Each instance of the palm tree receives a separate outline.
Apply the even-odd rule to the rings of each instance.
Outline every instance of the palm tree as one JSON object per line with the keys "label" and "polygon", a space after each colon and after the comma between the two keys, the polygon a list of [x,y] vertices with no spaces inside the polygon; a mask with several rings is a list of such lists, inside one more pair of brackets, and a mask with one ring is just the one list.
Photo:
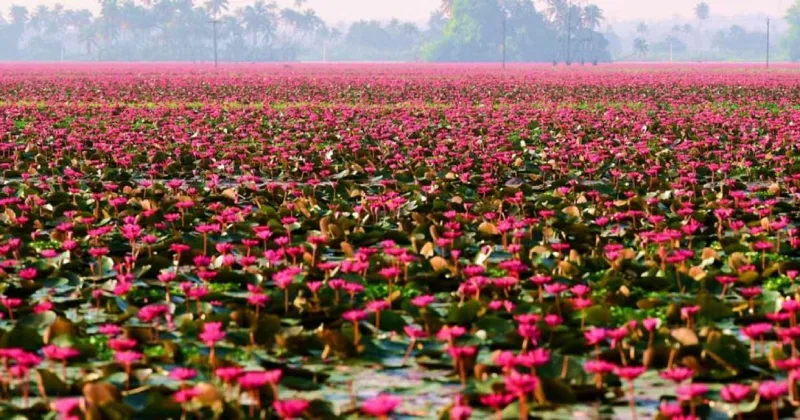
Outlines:
{"label": "palm tree", "polygon": [[228,10],[229,5],[227,0],[206,0],[205,6],[211,18],[212,27],[214,63],[216,67],[218,60],[218,31],[219,17],[221,13]]}
{"label": "palm tree", "polygon": [[450,17],[451,17],[452,9],[453,4],[454,0],[442,0],[440,7],[440,9],[445,16]]}
{"label": "palm tree", "polygon": [[263,16],[261,12],[261,8],[256,6],[263,3],[256,3],[256,5],[250,5],[240,10],[242,23],[251,36],[251,47],[255,49],[257,42],[259,33],[263,25]]}
{"label": "palm tree", "polygon": [[648,32],[649,28],[648,27],[644,22],[641,22],[637,25],[636,32],[642,35],[644,35]]}
{"label": "palm tree", "polygon": [[263,0],[258,0],[252,5],[240,10],[240,18],[247,31],[251,37],[251,45],[254,54],[259,46],[265,41],[270,42],[275,29],[276,20],[275,11],[277,6],[273,3],[268,4]]}
{"label": "palm tree", "polygon": [[13,5],[11,8],[10,14],[13,24],[20,25],[24,26],[27,22],[29,17],[29,11],[25,6]]}
{"label": "palm tree", "polygon": [[634,38],[634,44],[633,48],[634,48],[635,55],[642,57],[646,56],[649,51],[649,47],[646,40],[642,38]]}
{"label": "palm tree", "polygon": [[196,13],[192,0],[172,0],[173,5],[175,12],[170,31],[175,40],[176,52],[181,59],[190,59],[193,51],[197,49],[197,44],[202,38],[198,32],[198,28],[207,28],[207,18],[203,15],[202,23],[196,19]]}
{"label": "palm tree", "polygon": [[585,27],[591,30],[594,30],[599,27],[604,19],[604,14],[602,10],[598,6],[594,5],[589,5],[583,8],[582,20]]}
{"label": "palm tree", "polygon": [[702,1],[696,5],[694,11],[695,16],[698,20],[697,34],[698,38],[698,45],[700,45],[701,37],[701,28],[704,22],[709,18],[710,14],[710,6],[704,1]]}
{"label": "palm tree", "polygon": [[64,23],[65,27],[75,38],[80,43],[84,43],[82,36],[82,30],[86,27],[91,26],[93,18],[91,12],[85,9],[79,10],[66,10],[64,14]]}
{"label": "palm tree", "polygon": [[700,22],[704,21],[708,19],[710,15],[710,7],[704,0],[696,5],[694,11],[695,15]]}
{"label": "palm tree", "polygon": [[229,0],[207,0],[205,3],[205,7],[209,14],[214,18],[218,18],[221,13],[228,11],[229,7]]}
{"label": "palm tree", "polygon": [[110,48],[119,35],[120,19],[120,8],[117,0],[101,0],[101,19],[103,23],[103,37],[107,48]]}
{"label": "palm tree", "polygon": [[303,25],[301,29],[304,35],[312,35],[317,32],[325,28],[325,23],[316,13],[313,9],[307,9],[304,13]]}
{"label": "palm tree", "polygon": [[64,43],[66,34],[65,30],[68,26],[67,15],[63,6],[58,4],[51,9],[45,6],[41,5],[36,8],[29,21],[29,25],[34,31],[32,42],[36,45],[30,49],[47,55],[52,54],[58,54],[59,60],[63,59],[65,50]]}
{"label": "palm tree", "polygon": [[596,58],[594,57],[595,43],[598,39],[595,35],[595,30],[600,27],[601,24],[604,19],[603,11],[597,6],[592,4],[583,8],[582,13],[582,22],[584,27],[582,31],[584,48],[589,49],[592,55],[591,58],[592,63],[596,62]]}
{"label": "palm tree", "polygon": [[[220,20],[218,36],[222,45],[245,45],[245,34],[242,26],[236,16],[225,15]],[[228,56],[227,60],[234,61],[239,58],[238,50],[232,50],[227,48]]]}
{"label": "palm tree", "polygon": [[[584,11],[582,7],[572,4],[572,0],[547,0],[547,6],[545,13],[556,30],[557,42],[559,44],[559,49],[564,48],[566,52],[565,61],[568,66],[572,60],[571,48],[573,39],[578,38],[580,42],[582,39],[581,35],[584,31]],[[595,14],[594,18],[602,18],[602,10],[599,16]],[[596,10],[590,13],[597,13]]]}
{"label": "palm tree", "polygon": [[567,16],[570,5],[568,0],[547,0],[547,7],[545,12],[550,20],[554,23],[561,21],[567,18]]}
{"label": "palm tree", "polygon": [[93,48],[97,48],[98,46],[97,40],[101,37],[101,31],[96,20],[87,25],[83,25],[79,27],[79,34],[78,36],[79,42],[85,45],[86,51],[87,56],[91,57],[93,52]]}

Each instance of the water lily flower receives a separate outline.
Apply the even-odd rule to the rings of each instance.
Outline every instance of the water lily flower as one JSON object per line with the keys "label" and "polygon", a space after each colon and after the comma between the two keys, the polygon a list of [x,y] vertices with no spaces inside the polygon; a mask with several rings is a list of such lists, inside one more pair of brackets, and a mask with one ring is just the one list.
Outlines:
{"label": "water lily flower", "polygon": [[388,416],[393,413],[402,402],[400,398],[393,396],[384,394],[370,399],[363,402],[360,407],[362,412],[367,415],[384,420],[389,418]]}

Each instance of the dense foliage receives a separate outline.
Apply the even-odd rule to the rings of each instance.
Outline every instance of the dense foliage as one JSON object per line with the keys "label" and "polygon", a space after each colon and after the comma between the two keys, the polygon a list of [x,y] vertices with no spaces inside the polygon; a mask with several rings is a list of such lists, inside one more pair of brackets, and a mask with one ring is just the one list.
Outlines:
{"label": "dense foliage", "polygon": [[786,19],[790,26],[790,30],[788,36],[783,40],[784,44],[788,51],[791,61],[800,61],[800,1],[796,1],[787,13]]}
{"label": "dense foliage", "polygon": [[609,61],[605,38],[596,31],[603,19],[602,12],[597,6],[570,7],[564,2],[555,2],[547,19],[535,9],[532,0],[457,0],[447,13],[435,10],[426,25],[395,20],[385,22],[361,20],[340,27],[324,22],[312,8],[303,8],[303,1],[295,2],[292,7],[280,7],[278,3],[259,0],[245,6],[225,0],[161,0],[145,1],[123,0],[100,0],[101,8],[96,16],[86,10],[41,6],[31,9],[24,6],[11,6],[7,20],[0,18],[0,34],[6,42],[0,45],[0,59],[50,61],[100,60],[107,61],[213,61],[215,40],[218,60],[232,62],[294,61],[299,60],[327,61],[368,60],[420,61],[423,57],[431,61],[499,61],[503,42],[502,15],[507,19],[507,51],[509,61],[566,61],[565,51],[571,48],[573,61]]}
{"label": "dense foliage", "polygon": [[800,242],[797,226],[800,194],[798,70],[696,66],[610,67],[554,70],[549,66],[512,66],[502,74],[496,66],[227,66],[218,70],[177,65],[3,66],[0,75],[0,172],[0,413],[4,416],[79,418],[390,418],[524,418],[544,415],[610,417],[651,414],[666,419],[748,414],[760,418],[793,415],[797,402]]}

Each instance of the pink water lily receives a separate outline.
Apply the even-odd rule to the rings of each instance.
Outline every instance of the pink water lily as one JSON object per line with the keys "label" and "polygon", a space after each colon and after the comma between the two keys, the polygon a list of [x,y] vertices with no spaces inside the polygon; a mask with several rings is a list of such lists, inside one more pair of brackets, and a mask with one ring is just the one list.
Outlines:
{"label": "pink water lily", "polygon": [[388,416],[395,411],[398,406],[402,403],[401,399],[397,397],[389,395],[381,395],[365,401],[361,404],[361,411],[370,416],[380,419],[388,419]]}
{"label": "pink water lily", "polygon": [[[37,401],[81,393],[110,395],[125,408],[159,376],[172,378],[170,396],[189,418],[223,400],[226,407],[247,405],[252,417],[294,418],[326,415],[308,386],[344,392],[361,415],[388,418],[396,414],[461,418],[509,414],[502,411],[516,399],[520,416],[549,414],[552,381],[576,394],[628,395],[632,413],[691,419],[705,402],[713,416],[755,399],[790,413],[798,399],[798,275],[800,182],[796,141],[800,136],[796,67],[781,63],[766,71],[747,64],[613,64],[569,68],[513,63],[503,71],[495,64],[221,64],[216,70],[203,63],[62,64],[7,63],[0,66],[3,119],[0,123],[0,325],[0,383],[12,414]],[[409,413],[397,412],[402,402],[390,395],[393,375],[405,375],[413,363],[440,373],[447,386],[432,390],[428,412],[417,412],[418,389],[404,391]],[[649,404],[634,389],[657,375],[674,385],[663,389],[680,403]],[[99,40],[103,56],[137,37],[124,27],[118,36]],[[64,404],[65,417],[82,416],[93,410],[90,399]],[[291,26],[277,25],[276,34],[252,33],[255,44],[276,44]],[[22,24],[29,48],[44,29],[15,18],[6,29]],[[741,385],[743,366],[761,366],[759,382]],[[596,52],[593,37],[569,47],[588,55]],[[577,416],[577,405],[558,402],[560,412]],[[366,385],[356,373],[363,369],[378,379]],[[123,10],[151,13],[154,7],[146,4]],[[68,387],[51,387],[52,370]],[[220,31],[221,45],[232,45],[231,33]],[[269,9],[279,23],[292,13]],[[57,407],[37,404],[45,417]],[[119,370],[126,372],[126,385],[115,380]],[[458,385],[465,393],[441,393]]]}

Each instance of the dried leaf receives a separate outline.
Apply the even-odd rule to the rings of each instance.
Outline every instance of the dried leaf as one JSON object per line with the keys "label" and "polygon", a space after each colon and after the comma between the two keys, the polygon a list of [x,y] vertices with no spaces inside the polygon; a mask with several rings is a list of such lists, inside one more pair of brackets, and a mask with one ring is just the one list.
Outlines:
{"label": "dried leaf", "polygon": [[343,242],[340,244],[340,248],[347,258],[353,258],[354,256],[354,250],[352,246],[352,245],[347,242]]}
{"label": "dried leaf", "polygon": [[427,242],[422,248],[420,251],[420,254],[427,258],[430,258],[434,256],[435,252],[435,245],[431,242]]}
{"label": "dried leaf", "polygon": [[429,261],[434,271],[438,271],[446,269],[449,269],[449,265],[447,261],[443,258],[439,256],[432,257]]}
{"label": "dried leaf", "polygon": [[485,235],[498,235],[499,233],[498,229],[497,228],[493,223],[487,222],[482,222],[478,227],[478,232],[479,232]]}
{"label": "dried leaf", "polygon": [[570,206],[563,209],[562,208],[562,212],[573,218],[580,218],[581,214],[581,213],[580,209],[576,206]]}
{"label": "dried leaf", "polygon": [[303,216],[307,218],[311,218],[311,214],[309,210],[308,209],[306,200],[302,199],[298,199],[295,203],[295,208],[303,214]]}
{"label": "dried leaf", "polygon": [[329,228],[330,224],[330,218],[327,216],[320,219],[320,231],[324,236],[328,237],[332,236]]}
{"label": "dried leaf", "polygon": [[688,274],[688,275],[694,279],[694,280],[699,281],[705,278],[707,274],[707,273],[702,267],[698,266],[694,266],[689,269]]}
{"label": "dried leaf", "polygon": [[714,258],[718,257],[717,256],[717,252],[713,249],[707,247],[703,249],[701,259],[704,260]]}
{"label": "dried leaf", "polygon": [[343,232],[341,228],[335,224],[331,224],[329,227],[330,233],[331,234],[333,238],[340,238],[343,236]]}
{"label": "dried leaf", "polygon": [[683,346],[688,346],[695,345],[699,344],[699,340],[697,335],[693,330],[686,327],[678,327],[680,328],[673,329],[670,333],[671,336]]}
{"label": "dried leaf", "polygon": [[193,388],[198,392],[195,398],[195,400],[203,406],[210,407],[215,411],[219,411],[222,407],[224,403],[224,397],[216,387],[207,383],[200,383]]}
{"label": "dried leaf", "polygon": [[104,382],[96,382],[92,383],[88,383],[83,386],[82,392],[84,397],[89,405],[98,407],[111,402],[117,402],[121,400],[121,395],[118,389],[112,384]]}
{"label": "dried leaf", "polygon": [[558,264],[559,269],[562,275],[566,277],[572,277],[578,275],[580,272],[580,270],[568,261],[559,261]]}
{"label": "dried leaf", "polygon": [[729,255],[728,261],[728,265],[732,268],[737,269],[739,266],[749,264],[749,260],[743,253],[739,252],[735,252]]}
{"label": "dried leaf", "polygon": [[438,233],[435,225],[431,225],[429,229],[430,234],[431,236],[434,240],[438,240],[440,236],[439,235]]}
{"label": "dried leaf", "polygon": [[75,335],[77,331],[73,323],[65,318],[59,317],[46,329],[43,335],[43,343],[48,344],[55,338],[62,335]]}

